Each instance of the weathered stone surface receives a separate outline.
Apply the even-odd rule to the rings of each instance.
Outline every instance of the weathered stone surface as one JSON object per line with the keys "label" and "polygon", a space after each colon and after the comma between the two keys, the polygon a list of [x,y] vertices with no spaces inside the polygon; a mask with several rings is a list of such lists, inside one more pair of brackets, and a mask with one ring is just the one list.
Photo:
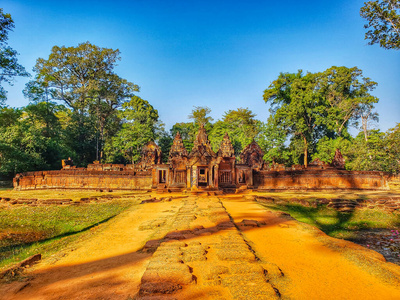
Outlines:
{"label": "weathered stone surface", "polygon": [[388,189],[387,178],[385,174],[379,172],[361,171],[352,171],[332,169],[309,169],[293,171],[258,171],[254,173],[254,186],[261,190],[283,190],[292,189],[296,190],[341,189]]}
{"label": "weathered stone surface", "polygon": [[339,149],[336,149],[335,155],[331,164],[332,167],[339,169],[345,169],[345,160],[342,155]]}
{"label": "weathered stone surface", "polygon": [[62,162],[62,168],[64,169],[68,169],[73,167],[74,166],[73,164],[73,160],[70,158],[66,159],[63,159]]}
{"label": "weathered stone surface", "polygon": [[141,155],[141,159],[138,165],[143,170],[147,170],[152,169],[154,165],[161,164],[162,162],[162,153],[160,147],[157,145],[152,141],[148,143],[142,148]]}
{"label": "weathered stone surface", "polygon": [[264,154],[260,146],[253,140],[250,144],[246,146],[240,155],[240,162],[252,168],[257,169],[262,169],[264,163],[263,158]]}
{"label": "weathered stone surface", "polygon": [[195,139],[194,144],[192,150],[189,155],[189,158],[193,161],[199,159],[203,162],[206,162],[203,164],[208,164],[212,158],[216,158],[216,154],[215,153],[212,149],[210,143],[208,139],[208,136],[204,127],[202,124]]}
{"label": "weathered stone surface", "polygon": [[[315,168],[324,169],[330,167],[328,164],[322,161],[318,158],[315,159],[311,162],[308,164],[309,169],[310,168]],[[300,170],[304,168],[303,166],[300,166],[300,168],[296,168]]]}
{"label": "weathered stone surface", "polygon": [[175,158],[179,158],[180,159],[188,156],[188,153],[186,149],[183,144],[183,142],[181,136],[179,132],[178,131],[176,135],[174,138],[173,143],[170,150],[169,154],[169,158],[168,160],[170,164]]}
{"label": "weathered stone surface", "polygon": [[14,188],[19,190],[40,189],[49,189],[53,188],[60,189],[94,189],[99,190],[128,189],[126,190],[142,189],[147,190],[151,188],[152,182],[152,177],[150,172],[123,170],[125,171],[91,171],[87,169],[66,169],[58,171],[45,171],[29,172],[18,174],[18,178],[14,178]]}
{"label": "weathered stone surface", "polygon": [[228,133],[225,133],[224,137],[217,155],[221,157],[235,157],[234,153],[234,149],[230,140]]}

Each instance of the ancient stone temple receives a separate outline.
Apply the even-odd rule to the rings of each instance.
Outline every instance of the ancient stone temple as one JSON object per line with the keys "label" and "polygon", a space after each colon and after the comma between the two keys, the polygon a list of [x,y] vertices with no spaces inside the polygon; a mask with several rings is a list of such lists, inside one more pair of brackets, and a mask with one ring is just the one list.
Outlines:
{"label": "ancient stone temple", "polygon": [[44,189],[52,188],[71,189],[124,190],[156,190],[162,192],[175,192],[179,191],[195,193],[210,192],[236,192],[246,190],[256,190],[263,191],[297,189],[304,190],[327,189],[388,189],[387,182],[388,175],[380,172],[344,171],[344,160],[339,150],[336,151],[334,161],[329,165],[318,160],[311,163],[307,169],[302,166],[286,168],[282,165],[267,166],[263,159],[264,154],[261,148],[254,140],[243,149],[238,163],[230,138],[226,133],[216,154],[212,149],[205,128],[201,126],[196,136],[192,150],[189,154],[183,143],[181,136],[177,132],[170,150],[167,163],[162,163],[162,156],[161,149],[153,142],[149,142],[143,147],[140,162],[134,165],[108,164],[93,163],[86,168],[77,168],[70,162],[64,162],[62,171],[48,171],[28,172],[16,175],[14,182],[15,189]]}
{"label": "ancient stone temple", "polygon": [[188,167],[190,174],[190,187],[194,189],[199,188],[216,187],[218,184],[216,180],[218,174],[216,169],[217,163],[217,157],[216,153],[212,150],[206,131],[202,124],[194,142],[193,148],[189,155]]}
{"label": "ancient stone temple", "polygon": [[155,165],[154,170],[154,175],[153,188],[160,190],[168,190],[173,191],[185,189],[192,191],[215,191],[221,189],[236,188],[240,186],[251,186],[252,182],[252,176],[251,167],[245,165],[237,164],[235,159],[234,150],[229,138],[228,134],[225,134],[219,150],[217,153],[212,150],[205,128],[201,126],[195,139],[193,147],[190,153],[185,149],[179,132],[175,137],[169,154],[168,163],[164,164]]}

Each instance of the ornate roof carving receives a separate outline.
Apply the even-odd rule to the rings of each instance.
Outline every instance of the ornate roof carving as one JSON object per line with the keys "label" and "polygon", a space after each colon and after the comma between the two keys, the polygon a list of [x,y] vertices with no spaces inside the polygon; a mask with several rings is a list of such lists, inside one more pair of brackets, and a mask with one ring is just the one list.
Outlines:
{"label": "ornate roof carving", "polygon": [[139,167],[146,170],[152,168],[153,165],[162,163],[162,153],[160,147],[157,145],[152,141],[150,141],[142,148],[141,155],[141,159],[139,163]]}
{"label": "ornate roof carving", "polygon": [[183,142],[181,136],[179,132],[178,131],[176,135],[174,138],[173,143],[170,150],[169,155],[169,161],[170,163],[172,159],[176,158],[180,158],[187,157],[188,155],[188,153],[186,149],[183,144]]}
{"label": "ornate roof carving", "polygon": [[264,154],[260,146],[253,140],[250,144],[245,147],[240,155],[240,162],[249,166],[253,168],[256,168],[261,169],[263,166],[263,162],[264,164],[263,158]]}
{"label": "ornate roof carving", "polygon": [[221,143],[220,148],[217,154],[218,156],[223,157],[235,157],[234,153],[234,149],[230,140],[228,133],[225,133],[224,137]]}
{"label": "ornate roof carving", "polygon": [[190,154],[189,153],[189,158],[215,158],[216,156],[215,152],[212,149],[205,129],[203,124],[202,124],[199,129],[198,133],[194,142],[194,145]]}

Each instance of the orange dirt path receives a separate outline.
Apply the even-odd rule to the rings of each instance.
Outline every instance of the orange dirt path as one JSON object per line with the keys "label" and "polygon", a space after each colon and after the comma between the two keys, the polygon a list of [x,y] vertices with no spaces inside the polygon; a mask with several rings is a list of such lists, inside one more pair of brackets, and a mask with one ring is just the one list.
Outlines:
{"label": "orange dirt path", "polygon": [[353,243],[329,237],[319,230],[306,224],[268,212],[254,201],[247,201],[240,197],[223,200],[225,208],[237,224],[244,219],[256,220],[266,224],[246,231],[246,226],[239,226],[242,230],[244,236],[256,254],[266,266],[279,268],[275,275],[271,280],[280,291],[284,298],[297,299],[400,299],[400,269],[397,265],[386,262],[382,255]]}
{"label": "orange dirt path", "polygon": [[[58,260],[46,259],[29,271],[30,280],[0,285],[0,299],[184,299],[400,299],[400,266],[385,262],[380,254],[349,242],[330,238],[317,229],[298,222],[284,215],[269,212],[257,203],[240,196],[203,197],[191,196],[182,198],[174,197],[172,201],[140,204],[142,198],[136,197],[134,206],[99,228],[95,234],[75,245],[74,251],[68,250]],[[153,195],[160,199],[166,195]]]}

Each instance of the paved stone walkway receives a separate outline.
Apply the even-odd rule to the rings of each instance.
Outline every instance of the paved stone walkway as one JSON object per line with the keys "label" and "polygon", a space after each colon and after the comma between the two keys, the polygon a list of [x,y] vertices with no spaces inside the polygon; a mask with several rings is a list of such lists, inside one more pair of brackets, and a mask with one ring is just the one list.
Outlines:
{"label": "paved stone walkway", "polygon": [[279,293],[268,281],[267,272],[262,266],[249,245],[245,241],[242,235],[230,218],[220,199],[214,197],[202,198],[190,197],[182,200],[182,205],[176,214],[168,220],[162,219],[154,219],[151,224],[159,224],[168,228],[169,233],[160,241],[149,241],[144,248],[148,251],[155,251],[142,278],[139,294],[139,299],[147,299],[160,294],[172,294],[179,291],[185,299],[185,295],[196,295],[200,298],[226,299],[227,295],[235,299],[278,299]]}

